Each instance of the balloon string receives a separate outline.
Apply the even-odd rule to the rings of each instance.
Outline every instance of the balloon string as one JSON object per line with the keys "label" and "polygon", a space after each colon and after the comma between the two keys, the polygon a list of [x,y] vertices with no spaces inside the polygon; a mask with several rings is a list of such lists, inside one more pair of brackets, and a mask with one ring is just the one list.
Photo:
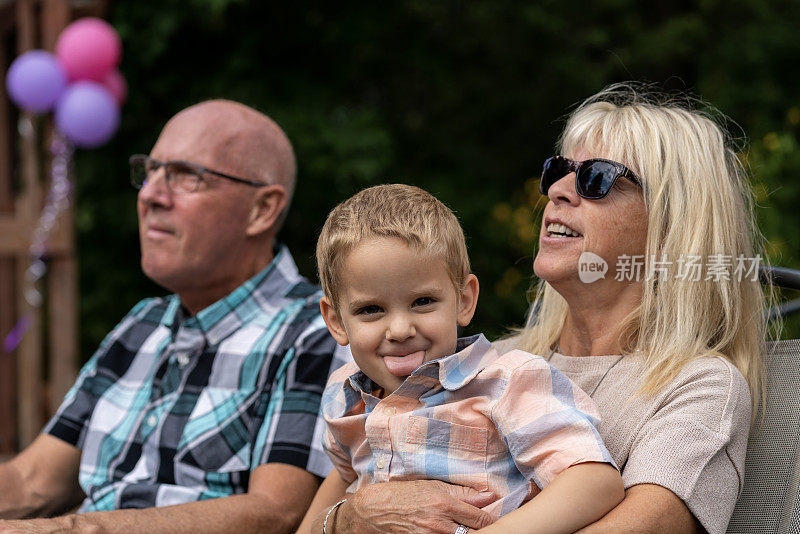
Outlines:
{"label": "balloon string", "polygon": [[[25,273],[23,295],[27,303],[35,309],[41,306],[43,298],[38,288],[38,284],[42,277],[46,274],[47,268],[45,261],[47,239],[55,226],[61,213],[69,205],[69,196],[72,190],[72,185],[69,179],[69,170],[74,150],[72,146],[59,132],[55,130],[51,147],[52,160],[51,167],[51,182],[45,204],[33,234],[29,250],[30,264]],[[9,353],[16,349],[30,326],[32,319],[29,313],[25,313],[6,337],[3,346],[5,352]]]}
{"label": "balloon string", "polygon": [[6,353],[12,353],[17,347],[32,323],[31,313],[24,313],[6,337],[3,344],[3,348]]}

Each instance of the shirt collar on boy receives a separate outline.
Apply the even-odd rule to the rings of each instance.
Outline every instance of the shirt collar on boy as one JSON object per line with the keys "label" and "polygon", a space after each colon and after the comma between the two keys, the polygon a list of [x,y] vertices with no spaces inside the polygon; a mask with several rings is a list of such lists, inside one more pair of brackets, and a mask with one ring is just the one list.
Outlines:
{"label": "shirt collar on boy", "polygon": [[[482,333],[471,336],[457,339],[456,353],[434,360],[425,363],[416,369],[407,380],[423,376],[437,379],[444,388],[451,391],[459,389],[471,381],[480,371],[497,358],[498,354]],[[362,371],[358,370],[342,383],[346,391],[349,389],[359,394],[366,394],[370,395],[381,388]]]}

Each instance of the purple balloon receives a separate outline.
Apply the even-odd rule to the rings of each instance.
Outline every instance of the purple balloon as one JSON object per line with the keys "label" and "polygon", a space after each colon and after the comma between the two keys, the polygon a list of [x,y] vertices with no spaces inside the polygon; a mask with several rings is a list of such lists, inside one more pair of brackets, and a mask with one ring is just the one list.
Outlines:
{"label": "purple balloon", "polygon": [[17,57],[10,66],[6,79],[6,87],[11,98],[18,106],[26,110],[39,113],[49,111],[56,102],[62,93],[66,84],[66,74],[54,55],[42,50],[32,50]]}
{"label": "purple balloon", "polygon": [[96,82],[80,81],[69,85],[56,105],[55,120],[57,128],[73,143],[77,146],[85,148],[92,148],[102,145],[112,137],[119,124],[120,112],[114,97],[107,88]]}

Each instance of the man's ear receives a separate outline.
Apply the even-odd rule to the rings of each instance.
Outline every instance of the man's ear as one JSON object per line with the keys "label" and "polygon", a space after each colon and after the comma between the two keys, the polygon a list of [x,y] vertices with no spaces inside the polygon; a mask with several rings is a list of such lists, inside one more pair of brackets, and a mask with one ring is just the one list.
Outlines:
{"label": "man's ear", "polygon": [[349,344],[349,340],[346,331],[339,315],[336,309],[327,298],[323,296],[320,301],[320,306],[321,314],[330,333],[338,344],[344,346]]}
{"label": "man's ear", "polygon": [[469,274],[460,293],[460,300],[457,318],[457,321],[460,326],[467,326],[473,317],[477,305],[479,290],[479,285],[477,277],[473,274]]}
{"label": "man's ear", "polygon": [[287,194],[285,188],[281,185],[270,185],[259,187],[256,192],[252,208],[249,217],[246,233],[248,236],[252,237],[274,229],[281,214],[285,208],[287,203]]}

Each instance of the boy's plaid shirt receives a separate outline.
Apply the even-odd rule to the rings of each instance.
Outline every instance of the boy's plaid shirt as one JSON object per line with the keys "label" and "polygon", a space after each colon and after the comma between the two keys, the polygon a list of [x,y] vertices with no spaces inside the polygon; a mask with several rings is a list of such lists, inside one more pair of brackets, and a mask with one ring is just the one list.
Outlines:
{"label": "boy's plaid shirt", "polygon": [[329,371],[344,362],[334,358],[336,347],[319,314],[319,291],[300,276],[288,250],[283,246],[268,267],[224,298],[192,317],[185,317],[176,295],[141,301],[108,336],[82,370],[77,381],[44,431],[82,449],[79,481],[87,497],[80,511],[162,506],[247,492],[250,472],[263,463],[280,462],[297,466],[324,477],[332,468],[320,445],[325,425],[317,410]]}
{"label": "boy's plaid shirt", "polygon": [[599,413],[590,397],[541,357],[517,350],[499,355],[484,336],[459,339],[458,353],[422,365],[392,394],[382,400],[371,394],[380,388],[351,362],[332,373],[324,393],[322,411],[328,425],[324,446],[344,480],[352,483],[347,491],[354,491],[368,484],[393,480],[435,479],[491,493],[494,501],[483,509],[498,517],[510,512],[535,495],[567,467],[584,462],[613,462],[598,433]]}

